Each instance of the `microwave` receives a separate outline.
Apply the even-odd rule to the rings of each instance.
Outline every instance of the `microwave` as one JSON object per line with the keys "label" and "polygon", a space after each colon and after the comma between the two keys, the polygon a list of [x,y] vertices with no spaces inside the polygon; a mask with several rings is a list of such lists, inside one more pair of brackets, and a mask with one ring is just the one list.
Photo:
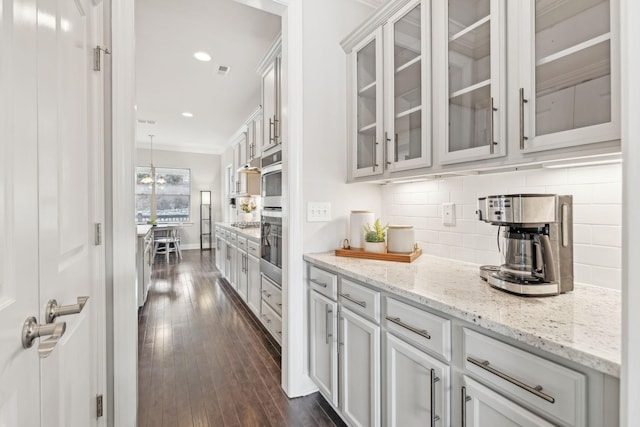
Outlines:
{"label": "microwave", "polygon": [[261,194],[263,207],[268,208],[282,208],[282,172],[281,151],[279,151],[262,159],[261,180]]}

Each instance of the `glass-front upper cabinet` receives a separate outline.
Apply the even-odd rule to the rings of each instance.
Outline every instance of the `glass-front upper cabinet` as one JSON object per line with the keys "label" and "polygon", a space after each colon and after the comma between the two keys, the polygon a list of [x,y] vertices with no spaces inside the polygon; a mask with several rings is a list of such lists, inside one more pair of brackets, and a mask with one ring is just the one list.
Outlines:
{"label": "glass-front upper cabinet", "polygon": [[431,67],[430,36],[430,6],[427,0],[401,0],[384,5],[374,20],[366,23],[343,42],[343,47],[349,55],[351,77],[350,102],[352,110],[350,128],[350,179],[382,175],[388,177],[392,172],[431,166],[430,133],[431,114],[430,71]]}
{"label": "glass-front upper cabinet", "polygon": [[517,135],[521,150],[528,151],[564,147],[620,139],[617,28],[617,0],[530,0],[518,2],[518,67],[519,112]]}
{"label": "glass-front upper cabinet", "polygon": [[447,104],[442,116],[447,118],[441,122],[441,127],[446,133],[446,137],[441,140],[440,162],[444,164],[475,160],[506,155],[505,96],[505,2],[501,0],[449,0],[446,10],[446,56],[447,72],[444,74]]}
{"label": "glass-front upper cabinet", "polygon": [[352,157],[352,169],[354,177],[370,176],[383,173],[383,147],[382,143],[383,133],[382,127],[383,113],[383,69],[382,46],[382,32],[379,28],[369,37],[363,40],[354,50],[352,57],[352,66],[355,71],[353,86],[356,92],[354,110],[355,134],[354,139],[355,145]]}
{"label": "glass-front upper cabinet", "polygon": [[422,2],[412,2],[396,13],[384,26],[385,48],[385,73],[387,80],[385,98],[385,167],[392,172],[399,170],[430,166],[431,162],[430,143],[430,129],[429,125],[431,113],[430,104],[430,61],[423,63],[425,57],[430,57],[430,31],[424,31],[425,26],[429,23],[429,7],[423,7]]}

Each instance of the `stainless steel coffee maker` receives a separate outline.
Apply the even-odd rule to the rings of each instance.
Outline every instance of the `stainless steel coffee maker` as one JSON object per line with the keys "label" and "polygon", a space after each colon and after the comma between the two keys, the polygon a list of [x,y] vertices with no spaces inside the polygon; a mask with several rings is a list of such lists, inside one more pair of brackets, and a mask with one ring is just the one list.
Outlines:
{"label": "stainless steel coffee maker", "polygon": [[573,290],[573,237],[572,196],[541,194],[491,195],[478,200],[478,219],[504,228],[503,235],[503,247],[504,263],[500,266],[482,266],[480,275],[492,286],[515,294],[533,296],[555,295]]}

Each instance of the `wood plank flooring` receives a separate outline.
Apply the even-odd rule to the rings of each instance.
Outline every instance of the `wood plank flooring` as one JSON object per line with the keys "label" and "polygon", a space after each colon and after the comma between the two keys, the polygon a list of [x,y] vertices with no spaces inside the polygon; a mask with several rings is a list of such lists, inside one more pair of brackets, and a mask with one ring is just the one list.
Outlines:
{"label": "wood plank flooring", "polygon": [[184,259],[178,263],[172,255],[170,263],[164,263],[164,257],[158,257],[154,266],[148,299],[139,316],[138,393],[138,427],[273,426],[345,426],[325,400],[317,393],[302,398],[288,399],[280,386],[281,368],[279,347],[216,269],[213,251],[196,251],[183,251]]}

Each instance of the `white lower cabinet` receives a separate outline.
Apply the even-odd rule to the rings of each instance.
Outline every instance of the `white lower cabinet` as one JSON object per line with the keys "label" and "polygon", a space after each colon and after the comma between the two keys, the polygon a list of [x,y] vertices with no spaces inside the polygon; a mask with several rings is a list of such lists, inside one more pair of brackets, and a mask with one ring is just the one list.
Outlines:
{"label": "white lower cabinet", "polygon": [[261,279],[259,259],[251,255],[248,255],[248,277],[247,300],[247,304],[254,313],[260,319],[261,295]]}
{"label": "white lower cabinet", "polygon": [[246,252],[238,248],[237,255],[237,291],[243,301],[247,302],[248,275],[248,256]]}
{"label": "white lower cabinet", "polygon": [[339,394],[341,410],[348,424],[352,426],[367,426],[376,427],[380,425],[380,327],[372,322],[365,319],[346,308],[340,307],[340,383]]}
{"label": "white lower cabinet", "polygon": [[432,426],[449,426],[449,410],[450,367],[386,331],[386,384],[384,393],[386,408],[386,426],[393,427]]}
{"label": "white lower cabinet", "polygon": [[315,291],[310,291],[310,347],[309,372],[312,379],[318,386],[320,391],[329,402],[335,406],[338,406],[338,369],[337,326],[338,304]]}
{"label": "white lower cabinet", "polygon": [[548,422],[531,412],[521,407],[510,400],[497,393],[464,375],[461,392],[462,414],[463,419],[461,425],[467,427],[553,427],[554,425]]}

